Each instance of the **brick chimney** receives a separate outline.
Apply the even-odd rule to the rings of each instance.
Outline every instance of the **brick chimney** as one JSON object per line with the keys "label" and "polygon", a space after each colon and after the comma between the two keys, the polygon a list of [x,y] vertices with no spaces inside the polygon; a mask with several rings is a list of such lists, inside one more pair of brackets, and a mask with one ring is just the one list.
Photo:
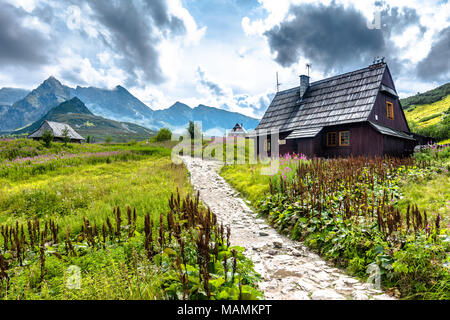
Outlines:
{"label": "brick chimney", "polygon": [[301,101],[303,97],[307,90],[309,86],[309,83],[310,77],[305,75],[300,75],[300,99]]}

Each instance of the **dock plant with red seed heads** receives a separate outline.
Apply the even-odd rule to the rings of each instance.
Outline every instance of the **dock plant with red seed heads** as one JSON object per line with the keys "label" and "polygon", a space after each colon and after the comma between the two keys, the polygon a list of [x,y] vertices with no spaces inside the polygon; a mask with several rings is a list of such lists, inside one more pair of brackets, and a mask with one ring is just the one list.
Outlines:
{"label": "dock plant with red seed heads", "polygon": [[[383,285],[388,288],[397,287],[401,293],[402,297],[420,299],[450,299],[450,291],[449,256],[450,252],[449,231],[441,227],[439,214],[434,217],[414,204],[401,211],[397,204],[402,195],[398,189],[399,180],[405,173],[429,170],[430,162],[413,158],[378,158],[350,157],[343,159],[313,159],[298,161],[291,165],[291,171],[284,167],[280,173],[273,176],[269,181],[270,194],[255,205],[274,227],[295,239],[304,241],[311,248],[357,275],[363,278],[367,277],[366,271],[369,265],[377,264],[381,271]],[[288,176],[286,172],[293,172]]]}
{"label": "dock plant with red seed heads", "polygon": [[[119,268],[130,290],[141,290],[149,285],[141,282],[138,269],[145,265],[156,273],[165,299],[259,299],[263,296],[257,289],[257,283],[261,278],[253,269],[253,263],[243,255],[244,248],[230,245],[230,228],[225,236],[223,225],[219,226],[216,215],[201,205],[198,194],[194,197],[187,195],[184,199],[178,194],[170,196],[169,205],[170,211],[166,214],[161,214],[156,222],[149,213],[144,216],[143,231],[137,227],[137,214],[135,209],[126,208],[126,223],[123,218],[120,207],[113,208],[112,220],[108,216],[103,223],[93,222],[84,216],[80,232],[72,233],[69,227],[65,231],[64,236],[60,237],[58,224],[52,220],[33,219],[25,223],[5,224],[1,225],[0,276],[0,298],[7,297],[13,283],[19,275],[23,273],[23,268],[36,269],[39,278],[30,283],[28,290],[40,291],[45,283],[53,283],[54,257],[68,268],[73,261],[79,261],[88,253],[93,254],[117,250],[118,246],[123,246],[128,258],[128,264],[121,264]],[[67,289],[53,288],[52,290],[61,291]],[[232,277],[227,276],[231,267]],[[232,257],[232,266],[229,258]],[[132,285],[137,280],[136,286]]]}

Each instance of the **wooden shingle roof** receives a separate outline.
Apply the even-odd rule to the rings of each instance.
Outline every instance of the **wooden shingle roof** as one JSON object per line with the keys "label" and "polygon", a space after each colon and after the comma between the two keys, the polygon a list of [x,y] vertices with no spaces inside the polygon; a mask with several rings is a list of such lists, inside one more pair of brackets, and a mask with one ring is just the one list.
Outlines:
{"label": "wooden shingle roof", "polygon": [[367,121],[376,99],[386,67],[385,62],[358,70],[311,83],[304,96],[300,99],[299,86],[277,93],[256,129],[254,134],[261,130],[277,129],[281,132],[314,128],[318,130],[325,126],[356,122]]}
{"label": "wooden shingle roof", "polygon": [[62,138],[63,136],[64,129],[67,128],[68,130],[69,135],[70,139],[75,140],[85,140],[82,136],[75,131],[70,125],[63,123],[48,121],[46,119],[36,131],[29,135],[29,138],[41,138],[45,130],[49,130],[52,131],[54,137],[57,138]]}

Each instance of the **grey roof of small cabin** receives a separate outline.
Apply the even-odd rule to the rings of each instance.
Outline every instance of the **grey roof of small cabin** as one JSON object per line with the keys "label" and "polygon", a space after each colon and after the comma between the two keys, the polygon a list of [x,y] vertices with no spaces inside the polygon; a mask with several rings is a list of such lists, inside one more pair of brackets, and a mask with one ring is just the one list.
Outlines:
{"label": "grey roof of small cabin", "polygon": [[77,140],[85,140],[82,136],[77,133],[70,125],[63,123],[47,121],[44,121],[41,125],[38,130],[29,135],[29,138],[41,138],[45,130],[51,130],[55,138],[62,138],[63,136],[63,132],[66,127],[69,131],[69,135],[70,139]]}
{"label": "grey roof of small cabin", "polygon": [[311,128],[318,128],[326,126],[367,121],[376,99],[386,67],[386,63],[381,63],[358,70],[311,83],[300,102],[299,87],[286,90],[277,93],[253,134],[257,134],[259,130],[277,129],[281,132]]}

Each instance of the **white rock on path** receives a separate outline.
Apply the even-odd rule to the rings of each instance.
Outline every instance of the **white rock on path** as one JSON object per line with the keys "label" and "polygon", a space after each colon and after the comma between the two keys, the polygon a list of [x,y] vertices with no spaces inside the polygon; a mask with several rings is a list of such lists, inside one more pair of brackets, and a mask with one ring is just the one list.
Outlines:
{"label": "white rock on path", "polygon": [[312,293],[311,298],[311,299],[316,300],[346,300],[346,297],[340,294],[333,290],[330,290],[324,289],[322,290],[317,290]]}
{"label": "white rock on path", "polygon": [[281,235],[267,224],[265,220],[257,217],[247,205],[245,201],[238,197],[239,193],[232,189],[217,172],[221,168],[221,163],[215,161],[186,157],[181,157],[190,173],[191,182],[195,190],[200,191],[201,201],[208,206],[216,215],[219,221],[231,227],[231,244],[246,248],[245,255],[254,261],[256,271],[262,275],[263,279],[258,288],[264,292],[265,299],[293,300],[300,299],[334,300],[351,299],[372,299],[383,300],[392,298],[380,291],[375,291],[371,285],[365,284],[356,279],[349,277],[339,270],[330,266],[316,254],[311,252],[302,244]]}

